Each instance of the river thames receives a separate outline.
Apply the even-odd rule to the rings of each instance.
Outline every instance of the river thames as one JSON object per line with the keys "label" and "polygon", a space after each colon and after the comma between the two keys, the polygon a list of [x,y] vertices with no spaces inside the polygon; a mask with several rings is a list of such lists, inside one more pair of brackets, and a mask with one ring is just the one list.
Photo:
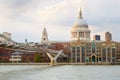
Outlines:
{"label": "river thames", "polygon": [[107,65],[103,66],[105,65],[87,65],[89,66],[85,65],[67,65],[55,66],[51,67],[48,65],[0,65],[0,80],[120,80],[120,66],[114,65],[113,66]]}

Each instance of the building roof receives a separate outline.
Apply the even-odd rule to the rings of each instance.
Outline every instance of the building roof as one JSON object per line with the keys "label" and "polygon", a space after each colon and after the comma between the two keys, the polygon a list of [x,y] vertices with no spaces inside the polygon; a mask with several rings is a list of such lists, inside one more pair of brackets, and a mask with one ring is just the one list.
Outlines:
{"label": "building roof", "polygon": [[11,54],[14,54],[19,55],[24,53],[18,52],[15,52]]}
{"label": "building roof", "polygon": [[80,7],[79,18],[76,20],[75,21],[73,27],[84,28],[88,28],[87,22],[83,19],[82,12],[81,8]]}

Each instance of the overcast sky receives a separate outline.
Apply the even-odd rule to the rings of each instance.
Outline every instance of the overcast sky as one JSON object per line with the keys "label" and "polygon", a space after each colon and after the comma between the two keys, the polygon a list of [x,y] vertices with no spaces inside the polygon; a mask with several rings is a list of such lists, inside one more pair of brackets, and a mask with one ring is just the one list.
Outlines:
{"label": "overcast sky", "polygon": [[0,0],[0,31],[1,35],[3,32],[8,32],[12,33],[12,39],[18,42],[24,42],[25,38],[26,38],[31,42],[40,42],[41,40],[41,34],[44,27],[46,27],[50,41],[66,41],[70,40],[70,30],[72,27],[74,22],[78,17],[80,6],[82,7],[83,15],[84,18],[87,22],[91,31],[91,39],[94,34],[99,34],[102,36],[102,40],[104,40],[104,33],[107,31],[111,32],[113,36],[113,40],[116,41],[120,41],[120,0],[75,0]]}

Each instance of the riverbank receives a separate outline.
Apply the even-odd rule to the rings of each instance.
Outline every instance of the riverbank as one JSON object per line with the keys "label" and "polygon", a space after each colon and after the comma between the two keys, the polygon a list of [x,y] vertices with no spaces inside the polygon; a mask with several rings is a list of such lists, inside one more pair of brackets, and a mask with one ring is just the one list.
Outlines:
{"label": "riverbank", "polygon": [[[54,64],[57,65],[120,65],[120,63],[56,63],[58,64]],[[50,65],[50,63],[0,63],[0,65]]]}
{"label": "riverbank", "polygon": [[0,65],[50,65],[50,63],[0,63]]}

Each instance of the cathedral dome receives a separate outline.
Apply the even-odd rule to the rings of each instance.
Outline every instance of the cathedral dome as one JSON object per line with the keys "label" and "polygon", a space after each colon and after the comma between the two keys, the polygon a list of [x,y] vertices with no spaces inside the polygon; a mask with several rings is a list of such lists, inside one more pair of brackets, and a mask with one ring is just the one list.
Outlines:
{"label": "cathedral dome", "polygon": [[83,19],[78,19],[74,22],[73,27],[74,28],[88,28],[87,22]]}
{"label": "cathedral dome", "polygon": [[79,18],[75,20],[74,25],[73,23],[73,28],[88,28],[87,22],[83,19],[82,12],[80,8],[79,17]]}
{"label": "cathedral dome", "polygon": [[74,41],[78,40],[79,37],[79,40],[83,40],[87,41],[90,40],[90,32],[92,31],[90,31],[86,21],[84,20],[82,16],[82,12],[80,8],[79,18],[76,20],[75,21],[71,30],[71,40]]}

